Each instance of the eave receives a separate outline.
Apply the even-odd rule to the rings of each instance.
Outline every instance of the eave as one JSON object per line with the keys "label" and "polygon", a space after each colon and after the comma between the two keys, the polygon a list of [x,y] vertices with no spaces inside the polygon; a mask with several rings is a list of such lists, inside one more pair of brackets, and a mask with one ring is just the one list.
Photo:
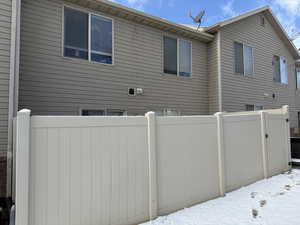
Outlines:
{"label": "eave", "polygon": [[214,39],[214,35],[210,34],[206,32],[197,31],[191,28],[178,24],[172,22],[161,18],[150,15],[140,11],[123,6],[110,1],[102,0],[65,0],[65,1],[82,7],[91,9],[92,10],[110,14],[111,15],[131,21],[144,25],[148,26],[167,32],[173,33],[181,36],[187,38],[195,39],[204,42],[209,42]]}

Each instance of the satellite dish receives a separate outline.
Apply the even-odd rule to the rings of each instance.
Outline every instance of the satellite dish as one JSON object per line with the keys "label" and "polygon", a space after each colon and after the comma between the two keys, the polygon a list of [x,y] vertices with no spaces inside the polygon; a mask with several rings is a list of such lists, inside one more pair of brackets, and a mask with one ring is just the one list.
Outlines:
{"label": "satellite dish", "polygon": [[204,16],[205,12],[205,10],[202,11],[195,17],[192,16],[192,12],[190,10],[189,12],[189,16],[192,18],[193,22],[198,24],[197,31],[201,25],[203,16]]}

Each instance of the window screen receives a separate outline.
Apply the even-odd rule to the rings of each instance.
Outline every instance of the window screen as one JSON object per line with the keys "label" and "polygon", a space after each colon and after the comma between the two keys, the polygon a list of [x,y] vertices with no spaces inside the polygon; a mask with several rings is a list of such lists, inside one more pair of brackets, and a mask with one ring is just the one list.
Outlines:
{"label": "window screen", "polygon": [[297,69],[296,72],[296,86],[298,90],[300,87],[300,69]]}
{"label": "window screen", "polygon": [[253,75],[253,52],[252,47],[245,45],[244,46],[244,74],[247,75]]}
{"label": "window screen", "polygon": [[64,56],[65,56],[84,59],[88,59],[88,14],[75,10],[69,8],[65,8],[64,15]]}
{"label": "window screen", "polygon": [[177,39],[164,36],[164,73],[172,74],[177,75]]}
{"label": "window screen", "polygon": [[103,63],[112,64],[112,21],[108,19],[98,16],[92,15],[91,18],[91,60],[94,61]]}
{"label": "window screen", "polygon": [[273,56],[273,62],[272,60],[273,68],[273,79],[278,82],[281,82],[281,78],[280,73],[281,69],[280,68],[280,57],[278,56]]}
{"label": "window screen", "polygon": [[284,57],[280,57],[280,71],[281,83],[286,84],[288,84],[288,76],[286,62],[286,58]]}
{"label": "window screen", "polygon": [[188,77],[191,76],[191,44],[189,41],[183,40],[179,40],[179,75],[182,76]]}
{"label": "window screen", "polygon": [[243,60],[244,62],[243,49],[243,44],[235,42],[234,45],[235,62],[235,72],[240,74],[244,74],[244,64]]}

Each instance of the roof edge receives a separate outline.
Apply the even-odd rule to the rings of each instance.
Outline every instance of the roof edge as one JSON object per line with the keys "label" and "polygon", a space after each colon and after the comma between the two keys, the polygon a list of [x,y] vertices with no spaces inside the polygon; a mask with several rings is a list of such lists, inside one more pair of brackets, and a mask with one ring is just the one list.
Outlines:
{"label": "roof edge", "polygon": [[[105,0],[87,0],[87,2],[90,2],[98,4],[104,7],[116,10],[122,11],[122,13],[125,13],[130,14],[134,17],[143,18],[148,20],[154,23],[160,24],[164,26],[167,26],[176,30],[178,30],[178,32],[188,32],[197,36],[207,42],[211,41],[214,39],[214,35],[211,34],[205,31],[197,31],[189,27],[169,21],[170,20],[165,19],[145,13],[141,11],[131,8],[122,5],[111,1]],[[68,0],[69,2],[73,2],[72,0]]]}
{"label": "roof edge", "polygon": [[285,40],[287,45],[289,45],[289,48],[292,52],[293,57],[298,59],[299,57],[300,59],[300,55],[299,51],[294,44],[290,39],[287,33],[281,24],[268,5],[266,5],[261,7],[247,12],[231,18],[225,20],[203,29],[207,32],[210,33],[214,33],[218,31],[221,28],[225,26],[249,17],[263,12],[268,12],[271,16],[274,21],[275,25],[279,27],[279,29],[283,35],[283,37]]}

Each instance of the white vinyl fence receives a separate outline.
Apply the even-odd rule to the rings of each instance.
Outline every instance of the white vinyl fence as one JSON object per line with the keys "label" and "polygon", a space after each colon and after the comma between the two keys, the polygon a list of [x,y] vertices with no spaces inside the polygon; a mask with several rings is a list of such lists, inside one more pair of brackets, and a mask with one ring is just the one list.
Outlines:
{"label": "white vinyl fence", "polygon": [[222,196],[227,192],[251,183],[289,170],[290,155],[288,109],[286,105],[282,109],[253,112],[229,113],[218,113],[212,116],[157,117],[151,112],[139,117],[90,117],[30,116],[30,110],[21,110],[17,117],[16,152],[16,225],[114,225],[135,224],[211,199]]}

